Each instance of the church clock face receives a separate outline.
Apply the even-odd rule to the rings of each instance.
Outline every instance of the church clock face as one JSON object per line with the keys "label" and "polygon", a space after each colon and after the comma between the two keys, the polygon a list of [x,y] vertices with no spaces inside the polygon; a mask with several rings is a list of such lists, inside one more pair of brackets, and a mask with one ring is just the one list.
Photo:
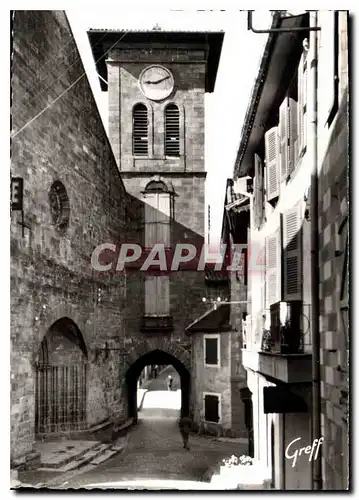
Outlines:
{"label": "church clock face", "polygon": [[158,101],[165,99],[172,93],[174,86],[174,79],[172,73],[166,68],[162,66],[157,65],[153,65],[144,69],[141,74],[139,78],[139,85],[142,92],[147,98],[151,100]]}

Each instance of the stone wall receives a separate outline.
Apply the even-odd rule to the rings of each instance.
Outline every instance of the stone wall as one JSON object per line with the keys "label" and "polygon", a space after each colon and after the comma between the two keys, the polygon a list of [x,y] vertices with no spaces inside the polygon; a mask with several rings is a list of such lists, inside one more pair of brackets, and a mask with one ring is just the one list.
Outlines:
{"label": "stone wall", "polygon": [[[12,142],[11,175],[24,178],[24,219],[27,227],[21,227],[21,212],[11,212],[11,457],[14,462],[22,460],[32,449],[34,440],[35,398],[35,364],[41,342],[51,325],[60,318],[67,317],[74,321],[83,336],[88,354],[88,374],[87,415],[89,426],[116,415],[121,415],[121,369],[118,365],[116,351],[109,351],[107,360],[94,359],[95,348],[116,347],[124,333],[122,311],[125,307],[124,276],[95,275],[90,265],[91,252],[99,243],[115,241],[126,232],[126,213],[128,200],[73,37],[64,12],[49,11],[16,11],[13,24],[12,85]],[[66,229],[62,230],[54,224],[49,201],[49,192],[54,181],[60,181],[66,189],[69,203],[69,221]]]}

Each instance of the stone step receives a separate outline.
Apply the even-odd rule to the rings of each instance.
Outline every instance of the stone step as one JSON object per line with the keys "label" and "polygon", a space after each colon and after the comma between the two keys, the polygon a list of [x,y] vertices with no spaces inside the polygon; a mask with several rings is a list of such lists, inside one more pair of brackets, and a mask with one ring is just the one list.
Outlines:
{"label": "stone step", "polygon": [[101,455],[106,449],[110,446],[106,444],[100,444],[100,445],[81,456],[70,462],[59,470],[61,472],[67,472],[71,471],[75,469],[79,469],[86,465],[91,463],[95,459]]}
{"label": "stone step", "polygon": [[68,456],[65,458],[56,462],[49,462],[51,461],[45,462],[41,461],[41,465],[40,466],[41,470],[46,469],[46,470],[50,469],[52,470],[56,469],[60,469],[62,468],[74,460],[77,460],[97,447],[99,444],[98,442],[94,441],[93,445],[85,449],[76,455]]}

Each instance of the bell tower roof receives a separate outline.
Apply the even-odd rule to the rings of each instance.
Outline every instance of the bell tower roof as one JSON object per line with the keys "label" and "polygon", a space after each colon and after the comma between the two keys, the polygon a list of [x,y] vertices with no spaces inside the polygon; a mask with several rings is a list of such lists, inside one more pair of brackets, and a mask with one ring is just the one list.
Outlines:
{"label": "bell tower roof", "polygon": [[215,32],[211,31],[163,31],[159,26],[155,26],[152,30],[121,30],[99,29],[91,29],[87,32],[96,66],[97,72],[100,77],[101,90],[107,91],[107,77],[106,52],[113,48],[127,47],[145,47],[162,45],[168,48],[173,47],[174,49],[185,46],[189,47],[193,46],[206,48],[206,75],[205,92],[214,92],[215,84],[221,52],[224,36],[224,31]]}

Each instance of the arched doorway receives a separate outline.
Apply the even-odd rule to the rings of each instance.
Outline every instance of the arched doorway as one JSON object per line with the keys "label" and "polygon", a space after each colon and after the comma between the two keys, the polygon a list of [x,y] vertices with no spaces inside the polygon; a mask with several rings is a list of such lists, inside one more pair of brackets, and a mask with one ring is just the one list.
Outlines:
{"label": "arched doorway", "polygon": [[87,350],[81,333],[77,326],[71,319],[64,317],[55,322],[49,329],[41,343],[36,362],[36,383],[35,434],[42,436],[50,434],[75,432],[86,428],[86,398],[87,376]]}
{"label": "arched doorway", "polygon": [[172,365],[178,373],[180,377],[181,387],[181,415],[188,415],[190,407],[190,374],[189,372],[183,363],[173,356],[163,351],[158,349],[145,354],[139,358],[131,365],[126,374],[127,397],[128,403],[128,417],[134,419],[134,423],[136,423],[138,418],[137,405],[137,382],[140,375],[145,366],[150,365]]}

